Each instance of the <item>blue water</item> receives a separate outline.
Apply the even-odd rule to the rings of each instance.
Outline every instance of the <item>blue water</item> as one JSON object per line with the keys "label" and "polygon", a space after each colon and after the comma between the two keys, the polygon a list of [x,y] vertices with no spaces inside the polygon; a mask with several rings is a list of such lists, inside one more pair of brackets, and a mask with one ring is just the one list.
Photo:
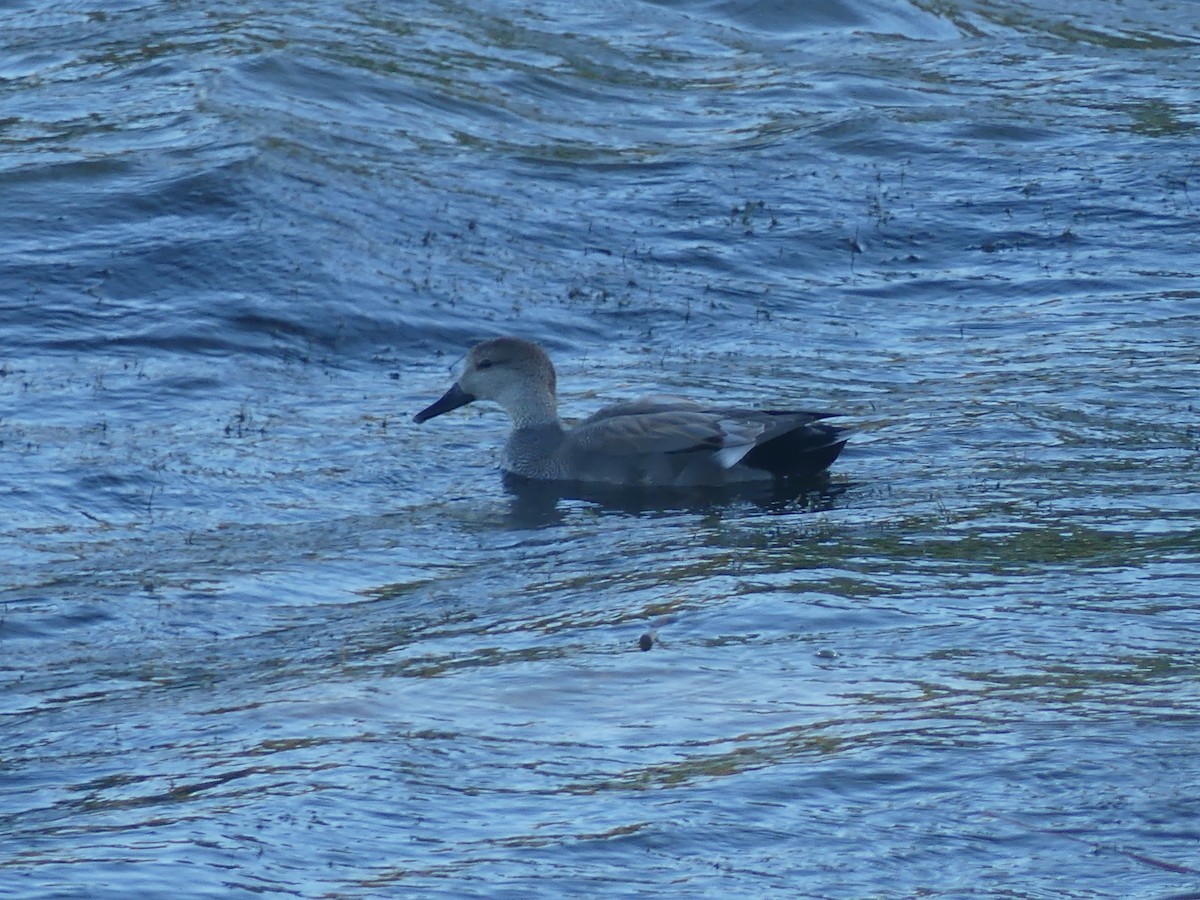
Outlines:
{"label": "blue water", "polygon": [[[130,3],[10,4],[0,46],[0,730],[0,897],[522,896],[1162,898],[1200,896],[1200,600],[1200,298],[1196,246],[1200,214],[1200,17],[1194,4],[822,2],[410,3]],[[416,427],[409,418],[449,385],[449,367],[475,339],[507,332],[542,341],[558,364],[562,412],[573,419],[608,401],[657,390],[742,403],[839,409],[856,431],[826,488],[797,498],[701,497],[665,503],[512,494],[495,467],[507,422],[480,404]]]}

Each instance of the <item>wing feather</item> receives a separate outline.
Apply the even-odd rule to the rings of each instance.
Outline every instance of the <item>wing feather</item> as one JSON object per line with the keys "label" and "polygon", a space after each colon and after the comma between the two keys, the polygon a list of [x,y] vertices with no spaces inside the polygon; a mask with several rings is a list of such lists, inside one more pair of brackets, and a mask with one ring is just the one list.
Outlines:
{"label": "wing feather", "polygon": [[649,412],[609,416],[588,420],[570,431],[570,437],[581,449],[602,454],[618,456],[685,452],[704,449],[717,450],[724,446],[725,435],[713,417],[698,412],[674,410],[665,412]]}
{"label": "wing feather", "polygon": [[732,468],[757,446],[828,415],[809,411],[763,410],[745,408],[706,408],[690,400],[672,397],[647,397],[637,400],[615,404],[602,408],[569,432],[571,442],[582,451],[616,457],[697,452],[709,452],[722,468]]}

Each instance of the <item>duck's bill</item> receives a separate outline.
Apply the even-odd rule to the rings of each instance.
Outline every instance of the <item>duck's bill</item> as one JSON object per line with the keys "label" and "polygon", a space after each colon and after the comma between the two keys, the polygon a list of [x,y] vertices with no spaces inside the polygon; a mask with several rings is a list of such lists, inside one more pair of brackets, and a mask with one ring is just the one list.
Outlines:
{"label": "duck's bill", "polygon": [[442,397],[426,408],[414,415],[413,420],[419,424],[427,420],[443,414],[473,402],[476,398],[472,395],[464,392],[456,382]]}

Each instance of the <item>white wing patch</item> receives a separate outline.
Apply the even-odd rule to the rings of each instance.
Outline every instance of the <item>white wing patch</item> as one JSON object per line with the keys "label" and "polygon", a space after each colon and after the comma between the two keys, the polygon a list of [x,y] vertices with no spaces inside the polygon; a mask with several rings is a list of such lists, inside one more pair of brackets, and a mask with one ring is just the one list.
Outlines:
{"label": "white wing patch", "polygon": [[730,469],[735,465],[755,446],[753,442],[745,444],[741,444],[727,445],[718,450],[714,455],[721,467],[725,469]]}
{"label": "white wing patch", "polygon": [[719,427],[723,434],[723,446],[714,453],[715,460],[725,469],[729,469],[741,461],[757,444],[764,431],[764,423],[756,421],[749,422],[729,417],[722,417],[719,421]]}

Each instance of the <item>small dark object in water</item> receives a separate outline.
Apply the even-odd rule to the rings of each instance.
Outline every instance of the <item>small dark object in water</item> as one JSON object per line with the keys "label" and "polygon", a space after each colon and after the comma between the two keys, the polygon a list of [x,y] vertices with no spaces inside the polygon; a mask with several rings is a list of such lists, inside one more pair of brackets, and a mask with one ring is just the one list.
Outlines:
{"label": "small dark object in water", "polygon": [[654,646],[654,638],[651,632],[646,632],[641,635],[638,641],[638,646],[641,651],[649,651]]}

